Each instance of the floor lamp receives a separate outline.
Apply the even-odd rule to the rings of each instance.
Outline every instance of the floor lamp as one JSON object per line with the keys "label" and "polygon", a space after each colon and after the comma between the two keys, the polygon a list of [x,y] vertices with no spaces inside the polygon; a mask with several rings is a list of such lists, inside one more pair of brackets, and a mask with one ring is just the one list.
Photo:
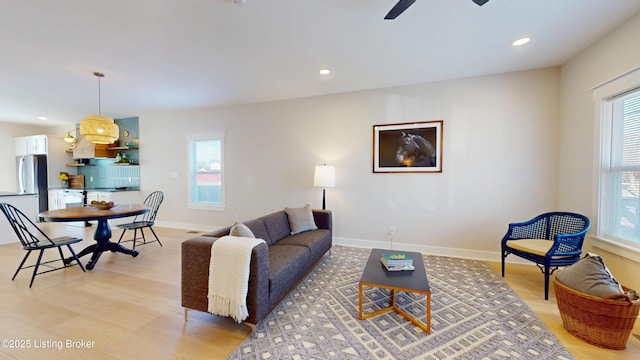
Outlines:
{"label": "floor lamp", "polygon": [[325,192],[327,187],[335,187],[335,167],[325,165],[315,165],[314,186],[323,188],[322,205],[322,209],[325,210],[326,208],[326,201]]}

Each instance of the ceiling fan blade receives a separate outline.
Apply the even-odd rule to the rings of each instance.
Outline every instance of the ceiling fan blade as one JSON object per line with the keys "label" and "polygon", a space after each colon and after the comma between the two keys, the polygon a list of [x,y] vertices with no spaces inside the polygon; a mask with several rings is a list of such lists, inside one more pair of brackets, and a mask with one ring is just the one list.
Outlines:
{"label": "ceiling fan blade", "polygon": [[473,0],[473,2],[480,6],[481,6],[488,2],[490,0]]}
{"label": "ceiling fan blade", "polygon": [[412,5],[416,0],[399,0],[397,4],[393,7],[385,17],[384,19],[394,19],[405,11],[408,7]]}

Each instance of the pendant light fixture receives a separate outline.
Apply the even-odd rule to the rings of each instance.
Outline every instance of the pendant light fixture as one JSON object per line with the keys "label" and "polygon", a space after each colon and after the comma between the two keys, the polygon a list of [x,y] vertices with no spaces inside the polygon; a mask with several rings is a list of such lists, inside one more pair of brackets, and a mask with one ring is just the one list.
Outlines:
{"label": "pendant light fixture", "polygon": [[99,72],[95,72],[92,74],[98,78],[98,85],[99,115],[88,115],[85,119],[80,122],[80,134],[87,140],[97,144],[112,144],[119,138],[119,128],[117,124],[115,124],[114,119],[106,116],[101,115],[100,79],[105,75]]}

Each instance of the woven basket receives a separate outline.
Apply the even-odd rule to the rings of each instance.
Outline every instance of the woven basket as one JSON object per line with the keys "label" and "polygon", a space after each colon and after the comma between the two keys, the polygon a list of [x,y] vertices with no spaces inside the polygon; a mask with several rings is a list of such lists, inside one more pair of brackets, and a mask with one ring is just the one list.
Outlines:
{"label": "woven basket", "polygon": [[[628,301],[611,300],[585,294],[574,290],[560,283],[554,278],[553,282],[558,306],[564,326],[571,334],[587,342],[597,346],[609,349],[621,350],[626,348],[626,344],[633,327],[640,308],[640,300]],[[624,291],[631,290],[623,286]]]}

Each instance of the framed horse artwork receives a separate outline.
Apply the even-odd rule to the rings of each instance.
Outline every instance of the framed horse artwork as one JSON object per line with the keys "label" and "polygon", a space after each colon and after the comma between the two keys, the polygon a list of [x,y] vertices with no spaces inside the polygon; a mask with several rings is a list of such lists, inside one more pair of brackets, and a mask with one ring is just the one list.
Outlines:
{"label": "framed horse artwork", "polygon": [[373,125],[373,173],[395,173],[442,172],[442,150],[443,120],[438,120],[423,122]]}

